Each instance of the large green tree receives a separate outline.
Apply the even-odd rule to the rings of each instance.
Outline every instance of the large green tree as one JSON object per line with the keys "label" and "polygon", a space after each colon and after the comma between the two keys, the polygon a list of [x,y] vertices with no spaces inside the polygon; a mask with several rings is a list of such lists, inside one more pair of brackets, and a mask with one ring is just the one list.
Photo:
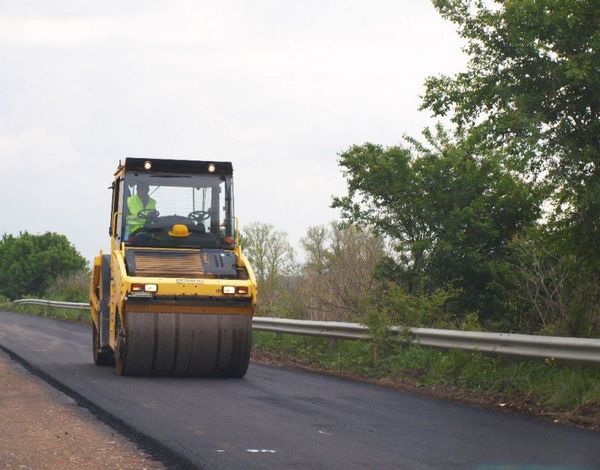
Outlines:
{"label": "large green tree", "polygon": [[468,142],[453,139],[438,125],[437,133],[425,132],[426,146],[411,140],[412,146],[384,147],[372,144],[351,147],[339,157],[347,182],[349,194],[334,199],[333,206],[341,209],[344,220],[370,226],[393,241],[399,253],[396,268],[386,268],[409,293],[418,294],[454,286],[462,291],[457,311],[478,310],[484,318],[501,315],[503,301],[500,291],[494,288],[499,265],[507,255],[509,241],[524,228],[532,224],[539,215],[540,192],[532,185],[515,176],[503,166],[501,158],[493,155],[482,158],[475,157]]}
{"label": "large green tree", "polygon": [[553,187],[553,218],[564,235],[570,235],[572,249],[593,261],[600,246],[600,1],[590,0],[432,0],[442,16],[457,25],[459,34],[465,41],[469,61],[466,70],[453,76],[441,76],[428,78],[422,108],[431,110],[437,116],[449,116],[479,147],[476,152],[484,156],[489,149],[504,151],[504,162],[528,177],[547,180]]}
{"label": "large green tree", "polygon": [[0,242],[0,293],[10,299],[14,299],[26,295],[42,295],[55,278],[77,272],[86,269],[87,265],[86,261],[64,235],[50,232],[40,235],[35,235],[27,232],[23,232],[16,236],[4,234]]}

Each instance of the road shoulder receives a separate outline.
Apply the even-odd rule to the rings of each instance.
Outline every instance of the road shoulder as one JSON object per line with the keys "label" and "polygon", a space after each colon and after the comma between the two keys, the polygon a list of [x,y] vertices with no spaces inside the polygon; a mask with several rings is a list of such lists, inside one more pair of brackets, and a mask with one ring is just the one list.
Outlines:
{"label": "road shoulder", "polygon": [[43,469],[47,468],[92,469],[114,468],[119,469],[164,469],[163,465],[116,431],[96,418],[87,410],[81,407],[71,398],[55,389],[10,359],[6,353],[0,351],[0,437],[0,461],[4,469]]}

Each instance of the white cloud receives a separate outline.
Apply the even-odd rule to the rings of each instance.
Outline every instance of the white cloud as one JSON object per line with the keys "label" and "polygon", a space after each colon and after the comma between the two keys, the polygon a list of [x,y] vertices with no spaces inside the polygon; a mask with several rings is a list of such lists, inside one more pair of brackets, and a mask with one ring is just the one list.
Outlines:
{"label": "white cloud", "polygon": [[343,192],[344,184],[337,166],[337,154],[352,145],[370,141],[388,145],[398,143],[403,133],[417,135],[429,121],[426,114],[417,112],[423,80],[427,75],[457,71],[464,62],[457,37],[451,26],[440,19],[428,2],[381,0],[369,2],[354,0],[224,2],[184,1],[82,2],[78,0],[54,0],[42,2],[0,0],[0,54],[4,63],[0,78],[0,161],[12,178],[0,191],[12,204],[0,206],[0,232],[57,230],[68,235],[88,258],[108,242],[107,234],[110,182],[118,160],[127,156],[232,160],[235,168],[237,212],[244,224],[256,220],[272,223],[298,240],[309,225],[328,222],[337,215],[329,207],[332,195]]}
{"label": "white cloud", "polygon": [[46,129],[39,127],[24,130],[15,135],[0,135],[0,153],[3,157],[3,166],[7,173],[17,176],[29,176],[33,181],[42,182],[48,176],[56,172],[56,168],[75,170],[74,166],[77,161],[77,153],[66,136],[52,134]]}

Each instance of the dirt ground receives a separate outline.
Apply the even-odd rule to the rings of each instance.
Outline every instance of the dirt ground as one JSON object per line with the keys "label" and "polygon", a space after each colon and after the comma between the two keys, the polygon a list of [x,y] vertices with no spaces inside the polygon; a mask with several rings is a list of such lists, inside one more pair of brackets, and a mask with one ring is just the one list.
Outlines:
{"label": "dirt ground", "polygon": [[10,359],[5,353],[0,352],[0,469],[153,469],[165,469],[164,465],[137,447],[133,443],[99,420],[69,397],[53,388]]}

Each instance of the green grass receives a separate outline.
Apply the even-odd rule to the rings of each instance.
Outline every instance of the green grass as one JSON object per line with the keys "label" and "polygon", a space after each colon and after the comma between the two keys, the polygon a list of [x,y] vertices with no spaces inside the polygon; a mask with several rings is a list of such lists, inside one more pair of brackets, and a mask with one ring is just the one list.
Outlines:
{"label": "green grass", "polygon": [[576,414],[585,406],[592,405],[597,412],[600,407],[600,368],[595,366],[560,364],[553,360],[520,360],[463,351],[447,351],[413,345],[387,344],[379,349],[377,362],[373,358],[373,344],[361,341],[334,340],[259,332],[254,332],[254,342],[258,349],[275,353],[280,357],[297,359],[309,365],[339,373],[362,376],[368,378],[397,379],[422,387],[448,386],[454,389],[483,392],[490,395],[531,401],[540,406]]}

